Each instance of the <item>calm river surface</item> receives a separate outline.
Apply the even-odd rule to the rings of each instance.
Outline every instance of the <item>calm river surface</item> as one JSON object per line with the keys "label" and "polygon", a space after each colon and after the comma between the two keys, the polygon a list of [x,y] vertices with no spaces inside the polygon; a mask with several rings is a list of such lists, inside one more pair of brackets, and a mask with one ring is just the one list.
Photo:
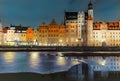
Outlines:
{"label": "calm river surface", "polygon": [[74,60],[72,60],[68,58],[58,56],[55,54],[59,54],[56,52],[0,52],[0,73],[8,73],[23,72],[32,72],[44,74],[52,73],[61,71],[65,71],[69,69],[72,66],[78,64],[78,62]]}
{"label": "calm river surface", "polygon": [[[43,74],[55,73],[56,72],[67,71],[68,73],[68,78],[70,78],[77,81],[113,81],[113,80],[110,79],[116,79],[115,81],[119,81],[120,77],[120,56],[116,55],[108,56],[95,56],[95,53],[94,56],[65,56],[64,57],[62,52],[0,52],[0,73],[10,73],[27,72],[31,72]],[[74,55],[75,53],[79,54],[81,52],[74,52],[73,54],[71,51],[70,55],[71,53]],[[68,52],[66,53],[68,54]]]}

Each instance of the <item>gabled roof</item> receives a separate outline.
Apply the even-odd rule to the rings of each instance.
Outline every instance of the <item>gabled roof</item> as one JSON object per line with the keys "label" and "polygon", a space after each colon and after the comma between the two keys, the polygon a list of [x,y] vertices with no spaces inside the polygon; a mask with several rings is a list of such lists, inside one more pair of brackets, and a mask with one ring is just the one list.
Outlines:
{"label": "gabled roof", "polygon": [[58,27],[58,25],[54,19],[53,19],[49,25],[48,27]]}
{"label": "gabled roof", "polygon": [[41,23],[39,27],[47,27],[47,25],[44,21],[42,24]]}

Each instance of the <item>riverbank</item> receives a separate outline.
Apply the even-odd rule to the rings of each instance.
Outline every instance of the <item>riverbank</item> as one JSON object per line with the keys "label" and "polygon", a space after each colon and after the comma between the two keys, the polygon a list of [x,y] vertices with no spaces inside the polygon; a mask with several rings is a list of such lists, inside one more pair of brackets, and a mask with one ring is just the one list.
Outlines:
{"label": "riverbank", "polygon": [[66,76],[66,72],[57,72],[59,73],[48,74],[42,75],[44,74],[30,73],[10,73],[0,74],[0,81],[70,81],[68,80],[67,80]]}
{"label": "riverbank", "polygon": [[63,56],[70,56],[68,57],[77,56],[120,56],[120,51],[99,51],[93,52],[89,51],[91,52],[62,52]]}
{"label": "riverbank", "polygon": [[18,47],[14,46],[0,46],[0,51],[49,51],[64,52],[71,52],[69,51],[74,52],[88,52],[103,51],[120,51],[120,47],[119,46],[113,47],[100,47],[88,46],[84,47],[86,46],[82,47],[84,46],[79,47],[81,46],[16,46]]}

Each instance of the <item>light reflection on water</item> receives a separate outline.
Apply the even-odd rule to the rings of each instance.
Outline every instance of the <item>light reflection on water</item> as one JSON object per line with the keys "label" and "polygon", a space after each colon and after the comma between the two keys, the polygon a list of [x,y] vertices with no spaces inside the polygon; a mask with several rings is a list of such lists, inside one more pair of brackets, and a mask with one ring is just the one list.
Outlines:
{"label": "light reflection on water", "polygon": [[39,66],[40,60],[39,55],[40,57],[39,52],[30,52],[30,60],[29,58],[30,63],[30,67],[35,68]]}
{"label": "light reflection on water", "polygon": [[63,65],[64,66],[66,64],[65,59],[64,57],[57,57],[57,64],[59,65]]}
{"label": "light reflection on water", "polygon": [[16,53],[14,52],[5,52],[3,55],[4,61],[8,63],[10,63],[14,62],[15,56]]}

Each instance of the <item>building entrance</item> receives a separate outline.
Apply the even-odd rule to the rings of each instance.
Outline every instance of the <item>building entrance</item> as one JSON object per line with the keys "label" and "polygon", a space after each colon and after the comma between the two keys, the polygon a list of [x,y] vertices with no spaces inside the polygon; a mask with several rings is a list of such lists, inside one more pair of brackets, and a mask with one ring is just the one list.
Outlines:
{"label": "building entrance", "polygon": [[104,40],[102,43],[102,46],[106,46],[106,42]]}

